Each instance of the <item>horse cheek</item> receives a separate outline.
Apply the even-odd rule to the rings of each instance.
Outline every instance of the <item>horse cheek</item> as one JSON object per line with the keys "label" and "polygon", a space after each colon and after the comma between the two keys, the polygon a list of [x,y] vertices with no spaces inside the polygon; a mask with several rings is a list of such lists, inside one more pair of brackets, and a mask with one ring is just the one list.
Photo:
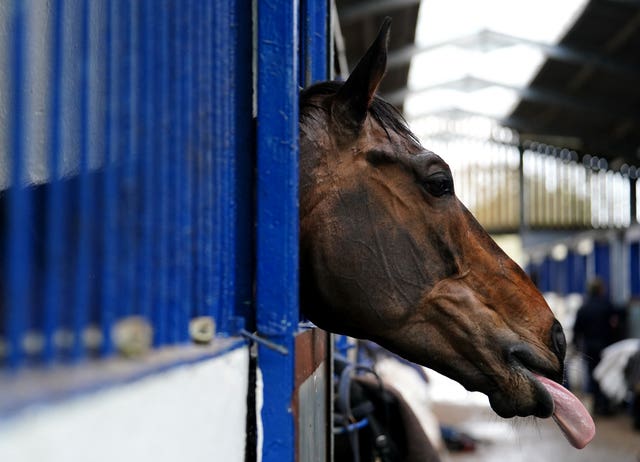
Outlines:
{"label": "horse cheek", "polygon": [[326,304],[325,311],[335,314],[333,327],[342,332],[346,330],[353,335],[356,330],[363,337],[372,338],[403,325],[418,304],[423,294],[426,283],[424,268],[425,257],[410,233],[393,220],[384,207],[364,188],[344,189],[334,199],[325,212],[314,219],[314,235],[303,239],[309,244],[303,246],[303,280],[308,280],[316,295]]}

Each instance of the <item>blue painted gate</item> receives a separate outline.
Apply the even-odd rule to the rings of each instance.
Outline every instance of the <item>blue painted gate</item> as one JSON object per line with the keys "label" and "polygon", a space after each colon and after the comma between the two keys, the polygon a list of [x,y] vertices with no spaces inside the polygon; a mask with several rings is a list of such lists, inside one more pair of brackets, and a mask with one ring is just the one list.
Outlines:
{"label": "blue painted gate", "polygon": [[298,329],[298,88],[328,77],[328,7],[326,1],[170,0],[53,0],[46,2],[9,1],[0,3],[0,104],[4,109],[0,131],[0,368],[12,372],[116,355],[112,329],[118,322],[136,317],[149,325],[155,348],[189,343],[189,322],[199,316],[214,318],[217,336],[236,336],[245,329],[287,349],[287,355],[261,345],[258,364],[264,375],[264,461],[294,461],[295,431],[291,408],[295,366],[295,335]]}

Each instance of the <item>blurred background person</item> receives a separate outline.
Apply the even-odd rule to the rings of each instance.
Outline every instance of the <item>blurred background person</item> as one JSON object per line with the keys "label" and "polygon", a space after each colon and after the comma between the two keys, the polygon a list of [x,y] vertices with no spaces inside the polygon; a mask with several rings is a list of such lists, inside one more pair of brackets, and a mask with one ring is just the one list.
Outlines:
{"label": "blurred background person", "polygon": [[611,407],[608,399],[602,392],[598,383],[594,378],[594,371],[600,360],[602,350],[614,341],[614,333],[617,322],[614,308],[607,296],[607,292],[604,282],[599,278],[595,278],[589,282],[586,300],[577,312],[574,328],[574,343],[577,350],[583,354],[587,365],[587,384],[586,391],[593,396],[593,412],[598,415],[606,415],[611,414]]}

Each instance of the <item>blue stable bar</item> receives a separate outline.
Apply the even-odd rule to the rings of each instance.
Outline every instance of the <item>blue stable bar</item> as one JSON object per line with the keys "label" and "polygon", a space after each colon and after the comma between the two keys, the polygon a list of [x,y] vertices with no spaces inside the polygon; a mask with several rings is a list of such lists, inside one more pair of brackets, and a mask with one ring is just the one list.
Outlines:
{"label": "blue stable bar", "polygon": [[[215,252],[218,256],[214,272],[217,274],[215,290],[217,295],[215,316],[218,321],[218,329],[225,334],[233,331],[232,320],[235,302],[234,295],[236,284],[236,258],[234,237],[239,224],[236,218],[238,202],[244,198],[236,193],[236,170],[238,166],[236,159],[240,154],[236,143],[239,137],[229,135],[237,132],[240,127],[235,125],[236,108],[234,86],[239,74],[234,65],[238,62],[237,51],[233,46],[236,34],[249,34],[248,30],[234,30],[227,25],[233,9],[238,2],[220,2],[212,13],[214,43],[217,45],[208,53],[214,77],[211,87],[214,91],[211,103],[220,112],[213,125],[213,141],[217,155],[213,159],[213,169],[215,173],[216,181],[208,193],[220,198],[212,218],[217,231]],[[250,89],[240,87],[240,92]],[[250,168],[248,163],[243,168]]]}
{"label": "blue stable bar", "polygon": [[329,58],[330,55],[329,50],[330,45],[328,40],[329,9],[327,0],[301,0],[300,29],[300,74],[299,81],[301,87],[306,87],[317,82],[327,80],[328,76]]}
{"label": "blue stable bar", "polygon": [[298,288],[298,88],[327,78],[327,28],[328,10],[326,1],[303,0],[299,10],[298,2],[278,1],[258,1],[257,140],[257,229],[256,270],[257,298],[256,316],[258,333],[269,341],[286,348],[287,354],[259,345],[258,362],[264,378],[264,406],[262,412],[265,445],[262,451],[262,460],[266,462],[285,462],[295,460],[295,436],[292,408],[295,366],[295,335],[299,321]]}
{"label": "blue stable bar", "polygon": [[100,295],[100,325],[103,338],[102,353],[106,355],[113,353],[113,346],[111,336],[111,329],[116,318],[117,301],[115,297],[117,290],[117,240],[118,236],[117,221],[117,180],[115,168],[117,153],[117,139],[115,131],[118,124],[118,108],[116,79],[117,67],[117,51],[114,44],[117,31],[115,14],[116,0],[106,0],[105,5],[104,31],[105,57],[104,87],[106,110],[103,133],[104,141],[104,160],[100,194],[101,200],[101,223],[102,227],[99,258],[101,262],[100,269],[101,290]]}
{"label": "blue stable bar", "polygon": [[171,315],[175,303],[171,282],[172,265],[174,257],[172,245],[172,211],[175,207],[171,186],[173,172],[173,166],[170,161],[169,144],[169,134],[171,130],[171,123],[172,109],[169,105],[170,87],[168,68],[170,60],[168,43],[170,39],[168,1],[163,0],[161,7],[156,3],[154,10],[154,28],[156,32],[156,66],[157,78],[155,102],[157,114],[156,123],[156,130],[157,144],[154,158],[158,165],[158,195],[155,200],[158,200],[159,260],[158,268],[159,274],[158,291],[160,298],[156,308],[154,340],[157,346],[163,346],[171,343],[173,329],[178,327],[171,324]]}
{"label": "blue stable bar", "polygon": [[552,285],[552,291],[560,295],[566,295],[568,291],[568,278],[569,274],[568,270],[569,262],[566,256],[564,259],[560,260],[552,259],[550,266],[551,267],[552,275],[551,281]]}
{"label": "blue stable bar", "polygon": [[[173,11],[161,16],[161,30],[164,37],[160,54],[161,58],[161,71],[165,76],[161,80],[165,93],[165,103],[168,113],[163,118],[166,135],[162,143],[166,143],[166,161],[163,165],[169,167],[162,172],[163,183],[166,190],[163,194],[167,197],[167,221],[165,241],[167,260],[167,267],[163,273],[167,284],[164,296],[168,298],[167,319],[166,343],[173,344],[183,342],[187,339],[189,299],[186,295],[187,289],[183,275],[184,271],[181,229],[182,225],[180,219],[181,195],[190,193],[182,190],[185,186],[182,176],[185,170],[185,148],[177,143],[177,132],[179,125],[179,115],[183,108],[178,105],[177,92],[177,71],[175,58],[178,48],[178,36],[176,32],[178,20],[177,13]],[[184,252],[190,252],[191,246],[188,242],[184,247]],[[166,11],[170,3],[165,0],[163,6]]]}
{"label": "blue stable bar", "polygon": [[75,18],[80,27],[79,36],[80,51],[72,57],[76,60],[73,66],[74,70],[79,74],[80,90],[78,133],[79,139],[77,156],[79,160],[79,166],[77,190],[72,192],[78,199],[77,213],[78,217],[77,256],[74,279],[72,322],[73,338],[72,357],[76,360],[82,359],[86,353],[83,338],[83,334],[88,322],[89,307],[91,263],[92,253],[92,228],[95,210],[93,188],[89,175],[89,80],[89,37],[88,33],[90,9],[89,0],[81,2]]}
{"label": "blue stable bar", "polygon": [[264,462],[294,462],[295,435],[292,411],[292,394],[294,383],[294,335],[299,319],[298,296],[298,102],[298,2],[285,0],[270,1],[258,0],[257,45],[258,58],[257,93],[257,247],[256,251],[257,327],[259,334],[268,340],[283,346],[290,352],[286,355],[259,345],[258,358],[264,381],[264,405],[262,411],[265,444],[261,456]]}
{"label": "blue stable bar", "polygon": [[[193,300],[192,285],[192,229],[191,225],[193,202],[191,193],[192,177],[192,172],[187,161],[186,152],[188,127],[187,122],[186,90],[187,82],[185,65],[186,61],[185,53],[187,33],[185,29],[185,23],[187,19],[184,2],[176,3],[169,19],[169,39],[170,104],[172,108],[170,141],[172,148],[172,158],[176,159],[175,170],[175,198],[177,209],[176,226],[174,239],[178,256],[177,269],[176,291],[178,298],[176,306],[178,320],[183,326],[187,326],[192,313]],[[186,341],[188,337],[186,328],[179,336],[180,341]]]}
{"label": "blue stable bar", "polygon": [[584,294],[586,292],[587,274],[587,256],[577,253],[573,253],[573,279],[572,288],[571,292],[580,294]]}
{"label": "blue stable bar", "polygon": [[635,241],[628,244],[629,248],[629,277],[630,295],[633,297],[640,297],[640,242]]}
{"label": "blue stable bar", "polygon": [[179,210],[178,195],[181,167],[185,153],[183,148],[179,152],[176,146],[179,113],[184,109],[177,105],[174,58],[177,37],[173,33],[174,21],[178,21],[178,9],[183,2],[172,3],[167,0],[150,2],[149,7],[153,18],[152,27],[151,47],[153,51],[153,91],[152,95],[154,115],[153,126],[155,140],[153,147],[152,159],[157,177],[152,181],[154,194],[152,198],[153,205],[155,240],[153,260],[155,264],[153,282],[155,301],[151,316],[154,328],[154,345],[161,346],[177,343],[185,336],[179,331],[186,328],[179,309],[179,290],[178,283],[180,242],[178,238],[181,226],[178,220]]}
{"label": "blue stable bar", "polygon": [[[228,202],[232,200],[227,190],[223,188],[220,194],[215,194],[215,160],[219,157],[228,157],[231,153],[225,152],[224,144],[220,150],[214,149],[212,139],[213,115],[216,108],[220,105],[220,113],[217,118],[227,119],[225,113],[228,109],[227,97],[217,101],[215,107],[212,92],[214,74],[212,44],[216,38],[212,20],[211,4],[197,1],[192,24],[195,30],[197,47],[195,55],[197,59],[195,70],[196,80],[195,84],[196,92],[197,118],[195,124],[197,135],[199,173],[201,180],[198,187],[200,198],[201,213],[199,227],[201,237],[201,247],[197,254],[202,256],[202,298],[201,303],[204,313],[219,320],[223,318],[217,313],[221,305],[221,286],[220,282],[225,264],[221,263],[224,258],[224,220],[220,227],[215,226],[214,217],[218,208],[226,210]],[[230,53],[228,45],[223,41],[215,41],[216,45]],[[223,167],[222,172],[223,182],[226,186],[226,179],[231,176],[227,169]],[[226,5],[220,5],[219,15],[227,17]],[[209,24],[209,32],[205,28],[205,24]],[[229,132],[225,131],[227,138]]]}
{"label": "blue stable bar", "polygon": [[63,298],[63,285],[61,279],[64,269],[64,261],[67,245],[63,228],[67,222],[67,205],[64,199],[65,189],[65,184],[62,180],[62,169],[61,122],[62,116],[61,103],[63,87],[62,85],[63,33],[62,21],[64,8],[64,0],[53,0],[51,10],[53,15],[50,45],[51,68],[50,115],[48,122],[49,140],[48,170],[50,177],[50,192],[45,202],[47,227],[44,299],[44,317],[43,321],[44,337],[43,360],[49,364],[53,363],[57,355],[54,336],[60,325],[62,305],[66,302]]}
{"label": "blue stable bar", "polygon": [[189,83],[189,72],[191,59],[188,53],[188,11],[186,2],[182,1],[176,4],[171,20],[171,28],[170,35],[173,39],[172,48],[175,54],[172,58],[171,66],[173,70],[173,77],[170,83],[174,95],[177,114],[174,133],[175,139],[175,157],[181,160],[176,165],[177,170],[176,199],[178,206],[178,233],[177,240],[180,258],[179,267],[184,269],[179,275],[178,290],[180,297],[179,309],[181,322],[187,322],[194,313],[194,293],[193,289],[194,269],[194,258],[192,254],[192,246],[193,236],[192,221],[196,205],[192,193],[194,178],[194,174],[188,161],[188,151],[190,111],[190,103],[188,91]]}
{"label": "blue stable bar", "polygon": [[575,274],[576,268],[574,263],[575,261],[575,252],[569,250],[565,258],[565,269],[566,275],[565,277],[566,287],[565,287],[567,295],[575,292],[575,282],[574,282],[576,278]]}
{"label": "blue stable bar", "polygon": [[[206,39],[203,22],[208,19],[206,5],[201,2],[192,2],[190,11],[189,30],[193,47],[190,55],[193,56],[191,80],[193,112],[191,148],[188,155],[193,156],[192,162],[196,166],[194,195],[197,199],[194,228],[196,238],[195,265],[195,294],[196,312],[202,316],[211,316],[220,321],[218,313],[222,268],[224,224],[222,217],[226,204],[231,199],[226,191],[225,182],[229,174],[224,167],[219,168],[218,158],[230,156],[225,150],[225,141],[230,134],[223,129],[226,116],[224,112],[228,95],[222,93],[213,98],[220,113],[216,115],[216,124],[213,123],[212,93],[213,75],[218,78],[219,72],[212,64],[213,56],[208,42],[215,38],[216,48],[221,52],[230,53],[223,36],[229,32],[215,30],[217,25],[211,24],[212,33]],[[226,5],[222,1],[219,5],[218,15],[224,16]],[[213,135],[211,129],[215,126],[218,130]],[[214,86],[219,89],[217,82]]]}
{"label": "blue stable bar", "polygon": [[[236,273],[236,269],[242,264],[238,250],[237,240],[245,236],[249,238],[246,242],[246,249],[252,252],[252,228],[244,230],[251,222],[239,221],[238,216],[243,209],[252,210],[251,196],[246,196],[238,186],[238,172],[242,169],[248,169],[247,175],[251,175],[253,162],[242,162],[248,153],[240,151],[247,148],[243,143],[249,143],[249,139],[241,140],[245,133],[252,133],[253,121],[246,118],[248,114],[244,114],[245,119],[239,119],[239,112],[246,111],[251,107],[250,97],[252,85],[251,72],[240,74],[252,62],[249,54],[242,56],[237,46],[251,38],[251,23],[245,21],[244,25],[240,23],[224,37],[224,46],[233,51],[227,55],[226,63],[228,71],[223,74],[222,83],[228,90],[228,97],[224,102],[224,126],[228,133],[234,133],[225,147],[228,154],[223,160],[216,156],[216,163],[223,161],[227,172],[224,185],[226,195],[232,199],[224,204],[224,221],[221,260],[223,264],[221,271],[219,308],[220,330],[227,334],[237,331],[238,326],[236,321],[240,320],[235,294],[242,285],[239,279],[247,278],[247,274]],[[233,12],[236,2],[231,2],[226,5],[225,13],[228,18],[234,18]]]}
{"label": "blue stable bar", "polygon": [[139,56],[140,60],[135,92],[140,119],[138,127],[141,132],[137,138],[136,149],[140,164],[138,180],[141,208],[138,227],[140,235],[139,256],[137,267],[138,294],[137,303],[137,313],[147,319],[151,319],[153,300],[153,276],[155,269],[153,254],[155,239],[154,225],[155,221],[154,192],[153,187],[154,179],[154,155],[153,144],[154,134],[153,117],[154,107],[152,82],[154,73],[153,64],[153,25],[152,16],[153,0],[143,0],[139,5],[136,30],[138,35]]}
{"label": "blue stable bar", "polygon": [[594,255],[594,268],[595,276],[599,277],[604,283],[607,291],[611,290],[610,281],[610,272],[611,268],[610,257],[610,246],[608,242],[595,242],[593,251]]}
{"label": "blue stable bar", "polygon": [[137,289],[135,270],[139,248],[137,239],[136,224],[138,216],[138,189],[136,172],[139,164],[138,157],[134,150],[138,122],[136,102],[133,92],[138,65],[134,16],[135,11],[139,6],[138,2],[121,1],[118,12],[118,21],[120,25],[119,67],[118,71],[119,95],[121,102],[119,125],[118,155],[120,159],[118,163],[119,175],[118,195],[120,199],[118,218],[121,237],[119,249],[119,278],[120,282],[118,310],[118,317],[124,318],[137,312],[135,293]]}
{"label": "blue stable bar", "polygon": [[11,45],[9,50],[11,102],[9,140],[9,151],[11,155],[10,186],[8,193],[8,216],[9,222],[7,239],[4,243],[4,253],[6,261],[4,266],[7,276],[7,293],[6,300],[9,306],[5,311],[6,333],[8,344],[8,365],[15,369],[24,362],[23,340],[28,324],[29,290],[31,263],[31,253],[28,238],[29,223],[32,205],[29,191],[25,185],[26,181],[25,142],[25,80],[25,38],[29,35],[25,32],[26,22],[24,6],[22,0],[15,0],[12,5],[11,32]]}
{"label": "blue stable bar", "polygon": [[550,256],[546,256],[542,262],[539,267],[539,290],[544,293],[552,291],[552,260]]}

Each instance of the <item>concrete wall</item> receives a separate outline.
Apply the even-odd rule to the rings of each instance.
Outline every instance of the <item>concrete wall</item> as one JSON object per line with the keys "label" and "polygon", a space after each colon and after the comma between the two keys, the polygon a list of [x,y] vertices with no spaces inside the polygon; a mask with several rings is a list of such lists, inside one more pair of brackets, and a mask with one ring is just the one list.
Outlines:
{"label": "concrete wall", "polygon": [[55,404],[29,408],[9,419],[0,420],[0,461],[15,462],[54,462],[173,461],[213,461],[240,462],[244,460],[245,439],[246,401],[248,382],[249,353],[246,346],[213,359],[178,367],[139,380]]}

